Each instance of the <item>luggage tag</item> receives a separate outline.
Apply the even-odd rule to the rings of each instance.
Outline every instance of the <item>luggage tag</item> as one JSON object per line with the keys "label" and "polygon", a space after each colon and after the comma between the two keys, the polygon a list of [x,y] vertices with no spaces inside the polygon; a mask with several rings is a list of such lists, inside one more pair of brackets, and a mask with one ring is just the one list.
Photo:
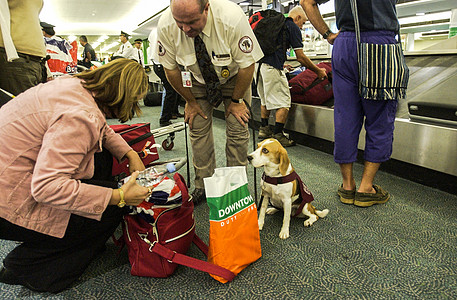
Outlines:
{"label": "luggage tag", "polygon": [[190,71],[183,71],[181,72],[183,87],[192,87],[191,75]]}

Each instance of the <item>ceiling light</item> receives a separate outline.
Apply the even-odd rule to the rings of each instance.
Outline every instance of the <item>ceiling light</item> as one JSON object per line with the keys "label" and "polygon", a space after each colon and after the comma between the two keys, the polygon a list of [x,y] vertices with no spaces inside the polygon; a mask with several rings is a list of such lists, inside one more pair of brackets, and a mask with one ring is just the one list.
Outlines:
{"label": "ceiling light", "polygon": [[115,42],[114,42],[110,44],[109,44],[100,50],[101,52],[105,52],[110,49],[118,45],[120,43],[117,41]]}

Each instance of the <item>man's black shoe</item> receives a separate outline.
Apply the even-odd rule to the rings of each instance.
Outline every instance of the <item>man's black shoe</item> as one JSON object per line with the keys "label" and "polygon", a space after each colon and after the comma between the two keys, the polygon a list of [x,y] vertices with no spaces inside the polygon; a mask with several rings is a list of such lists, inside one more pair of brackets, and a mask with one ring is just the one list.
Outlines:
{"label": "man's black shoe", "polygon": [[194,205],[197,205],[201,203],[202,202],[206,202],[206,197],[205,190],[200,188],[195,188],[193,192],[191,193],[192,199],[192,200],[194,203]]}
{"label": "man's black shoe", "polygon": [[161,128],[162,127],[168,126],[172,124],[174,124],[170,121],[160,121],[159,123]]}

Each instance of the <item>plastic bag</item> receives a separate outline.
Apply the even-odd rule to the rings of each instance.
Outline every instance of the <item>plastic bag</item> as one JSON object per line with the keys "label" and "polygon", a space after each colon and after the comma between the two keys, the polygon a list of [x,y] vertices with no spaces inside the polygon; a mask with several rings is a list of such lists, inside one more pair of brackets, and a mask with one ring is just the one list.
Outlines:
{"label": "plastic bag", "polygon": [[[248,190],[246,170],[244,166],[238,167],[229,167],[216,169],[212,177],[204,178],[205,189],[208,205],[210,209],[209,217],[210,221],[210,229],[208,261],[230,270],[236,275],[250,264],[261,257],[261,251],[260,238],[257,217],[257,209],[254,200]],[[223,283],[228,282],[225,279],[214,275],[210,276]]]}

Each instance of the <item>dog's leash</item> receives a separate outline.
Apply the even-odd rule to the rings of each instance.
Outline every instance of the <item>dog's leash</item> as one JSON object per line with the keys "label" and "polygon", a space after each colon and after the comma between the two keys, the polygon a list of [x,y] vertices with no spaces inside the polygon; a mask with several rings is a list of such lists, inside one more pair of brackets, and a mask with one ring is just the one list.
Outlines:
{"label": "dog's leash", "polygon": [[[255,131],[256,130],[251,107],[247,102],[247,101],[243,99],[243,100],[249,111],[251,117],[249,118],[248,125],[252,130],[253,144],[253,148],[254,152],[256,150],[256,146]],[[258,194],[257,196],[256,172],[256,168],[254,168],[254,191],[255,201],[257,205]],[[258,211],[261,204],[261,201],[257,208]],[[264,200],[262,196],[260,201]]]}

